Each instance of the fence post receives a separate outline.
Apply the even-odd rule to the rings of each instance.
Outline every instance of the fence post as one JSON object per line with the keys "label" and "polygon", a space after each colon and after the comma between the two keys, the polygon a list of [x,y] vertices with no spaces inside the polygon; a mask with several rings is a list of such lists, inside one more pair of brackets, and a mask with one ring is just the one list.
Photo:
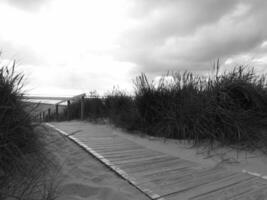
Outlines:
{"label": "fence post", "polygon": [[67,120],[70,120],[70,100],[68,100],[67,103]]}
{"label": "fence post", "polygon": [[85,119],[84,118],[84,96],[82,96],[81,99],[81,120]]}
{"label": "fence post", "polygon": [[50,118],[51,110],[52,109],[48,108],[48,121],[50,121]]}
{"label": "fence post", "polygon": [[58,121],[58,104],[56,104],[56,108],[55,113],[56,117],[56,121]]}
{"label": "fence post", "polygon": [[43,112],[43,121],[45,121],[45,112]]}

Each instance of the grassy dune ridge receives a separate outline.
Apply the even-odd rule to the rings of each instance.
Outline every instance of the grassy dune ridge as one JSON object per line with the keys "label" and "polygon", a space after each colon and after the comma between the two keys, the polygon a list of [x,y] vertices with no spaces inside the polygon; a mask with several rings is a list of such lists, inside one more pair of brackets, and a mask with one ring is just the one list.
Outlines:
{"label": "grassy dune ridge", "polygon": [[22,100],[23,94],[22,90],[23,86],[23,74],[15,73],[15,65],[12,68],[3,66],[5,67],[0,68],[0,199],[39,200],[52,200],[56,198],[56,187],[50,179],[52,175],[51,173],[56,166],[49,154],[46,150],[44,141],[42,135],[44,135],[44,130],[37,124],[34,125],[32,121],[30,112],[33,108],[24,102]]}
{"label": "grassy dune ridge", "polygon": [[1,133],[0,148],[1,169],[5,171],[5,164],[10,163],[17,157],[20,157],[24,154],[31,151],[37,151],[38,141],[34,132],[33,127],[29,113],[25,111],[25,104],[20,99],[24,96],[21,92],[23,75],[21,74],[15,74],[14,67],[10,70],[7,66],[0,69],[0,96],[1,94],[0,103],[0,129]]}
{"label": "grassy dune ridge", "polygon": [[[98,121],[102,119],[107,119],[115,125],[129,130],[140,131],[149,135],[192,141],[196,144],[206,143],[211,147],[216,144],[233,146],[244,149],[259,149],[266,152],[267,142],[267,98],[266,75],[258,76],[252,68],[240,66],[235,68],[231,71],[219,74],[219,67],[216,65],[214,75],[210,77],[202,77],[189,72],[180,73],[180,72],[169,74],[161,79],[157,85],[148,79],[146,75],[142,74],[136,78],[135,85],[136,88],[134,98],[121,91],[116,90],[108,94],[104,99],[97,96],[85,100],[85,114],[86,118],[92,121]],[[70,113],[71,119],[78,119],[80,111],[79,101],[70,105]],[[170,81],[166,81],[166,77],[172,77]]]}

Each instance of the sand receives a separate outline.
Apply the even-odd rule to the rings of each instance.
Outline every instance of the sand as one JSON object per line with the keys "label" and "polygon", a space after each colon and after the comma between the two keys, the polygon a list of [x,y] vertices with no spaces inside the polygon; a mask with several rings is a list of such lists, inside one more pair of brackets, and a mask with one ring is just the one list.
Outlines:
{"label": "sand", "polygon": [[48,150],[52,153],[58,163],[61,167],[57,176],[59,196],[56,200],[146,200],[150,199],[147,197],[138,190],[117,175],[97,160],[74,143],[68,139],[63,137],[53,130],[47,135],[49,141],[54,141],[47,146]]}
{"label": "sand", "polygon": [[[124,180],[115,174],[93,157],[81,149],[75,144],[67,139],[62,138],[56,142],[51,149],[62,164],[62,169],[63,179],[61,187],[62,191],[59,200],[65,200],[103,199],[115,200],[140,199],[138,200],[149,199]],[[211,167],[221,165],[235,171],[242,171],[246,173],[251,173],[257,176],[267,176],[267,156],[258,151],[253,152],[241,151],[227,147],[221,147],[208,151],[204,145],[197,147],[192,147],[192,145],[184,141],[180,141],[168,139],[147,136],[139,133],[131,134],[110,125],[106,125],[94,124],[87,122],[72,121],[70,122],[52,123],[59,128],[67,127],[70,132],[79,131],[79,127],[84,131],[103,132],[107,132],[119,135],[133,141],[150,149],[174,156],[193,161],[204,167]],[[53,137],[59,138],[58,134],[52,133]]]}

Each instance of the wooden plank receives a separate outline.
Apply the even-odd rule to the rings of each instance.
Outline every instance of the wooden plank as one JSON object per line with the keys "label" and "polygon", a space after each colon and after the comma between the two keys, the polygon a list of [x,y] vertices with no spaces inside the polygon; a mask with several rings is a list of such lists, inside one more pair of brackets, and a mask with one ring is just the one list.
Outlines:
{"label": "wooden plank", "polygon": [[190,198],[193,200],[212,200],[219,196],[222,199],[229,200],[234,199],[247,197],[253,193],[264,188],[267,189],[266,185],[260,185],[252,181],[248,180],[249,181],[245,181],[238,183],[240,184],[231,185],[222,189],[216,190],[217,191],[207,192],[206,193]]}
{"label": "wooden plank", "polygon": [[156,182],[162,182],[169,179],[187,174],[193,173],[195,170],[195,169],[190,167],[184,166],[178,166],[174,167],[164,168],[164,170],[157,171],[153,173],[147,174],[142,175],[142,181],[139,181],[139,184],[143,184],[149,182],[155,183]]}
{"label": "wooden plank", "polygon": [[[142,184],[147,182],[151,182],[151,179],[150,181],[146,181],[149,179],[145,177],[148,176],[152,176],[157,173],[162,173],[160,172],[175,170],[181,168],[181,166],[172,165],[170,166],[166,166],[161,168],[151,169],[149,171],[147,170],[139,172],[133,173],[127,172],[130,174],[134,177],[138,178],[141,181],[138,183]],[[182,169],[184,167],[189,168],[191,167],[183,166],[182,165]]]}
{"label": "wooden plank", "polygon": [[[93,143],[91,145],[97,146],[100,145],[116,142],[119,143],[119,142],[123,143],[124,142],[128,142],[121,139],[116,138],[112,136],[103,136],[99,137],[101,136],[96,137],[94,136],[90,136],[90,138],[86,137],[79,137],[79,139],[87,139],[87,142]],[[130,143],[129,141],[128,143]]]}
{"label": "wooden plank", "polygon": [[118,145],[114,144],[109,146],[104,146],[95,148],[91,146],[86,143],[85,144],[89,146],[91,147],[89,148],[92,148],[97,151],[110,151],[118,149],[122,149],[123,150],[125,148],[129,149],[134,147],[136,150],[136,146],[129,145],[125,145],[119,144]]}
{"label": "wooden plank", "polygon": [[137,145],[130,143],[113,142],[110,142],[106,144],[94,145],[90,145],[90,142],[85,142],[89,147],[89,144],[91,148],[98,149],[114,148],[117,147],[129,147],[142,148],[140,145],[140,147]]}
{"label": "wooden plank", "polygon": [[[86,141],[92,143],[91,145],[92,145],[96,146],[105,144],[109,143],[118,142],[116,143],[122,142],[120,143],[125,142],[127,142],[120,139],[118,139],[112,136],[100,136],[96,137],[94,136],[90,136],[90,138],[85,137],[83,138],[88,140]],[[79,137],[80,140],[83,137]]]}
{"label": "wooden plank", "polygon": [[135,167],[146,165],[152,162],[152,163],[159,162],[163,162],[174,159],[170,156],[164,155],[166,154],[161,154],[165,156],[157,157],[152,159],[152,158],[147,160],[143,160],[131,162],[123,163],[117,165],[121,167],[125,167],[125,168],[129,166],[130,167]]}
{"label": "wooden plank", "polygon": [[102,156],[111,161],[113,160],[120,159],[134,158],[138,158],[143,157],[147,155],[151,156],[149,155],[152,155],[145,152],[137,154],[131,154],[133,155],[129,154],[117,154]]}
{"label": "wooden plank", "polygon": [[111,150],[117,148],[122,148],[133,147],[137,148],[135,147],[137,146],[124,144],[118,143],[111,143],[104,145],[100,145],[96,147],[91,146],[93,145],[88,144],[88,142],[83,142],[87,145],[91,147],[89,148],[92,148],[96,150],[109,150],[109,149]]}
{"label": "wooden plank", "polygon": [[138,145],[128,142],[120,141],[115,139],[109,138],[106,139],[100,142],[96,142],[92,140],[87,140],[89,141],[83,140],[83,141],[87,143],[92,148],[106,147],[111,147],[115,145],[119,145],[124,146],[130,145],[134,146],[139,147]]}
{"label": "wooden plank", "polygon": [[120,167],[122,165],[126,164],[137,163],[142,161],[146,161],[165,157],[167,156],[164,154],[158,154],[158,155],[147,157],[141,158],[137,158],[129,160],[116,161],[112,161],[113,163]]}
{"label": "wooden plank", "polygon": [[105,139],[100,139],[104,141],[99,142],[93,141],[95,140],[92,140],[84,141],[93,148],[96,148],[104,146],[120,145],[124,145],[124,146],[128,144],[129,145],[134,145],[131,143],[129,143],[121,141],[111,138],[107,138],[104,140]]}
{"label": "wooden plank", "polygon": [[141,152],[151,153],[155,153],[155,151],[144,149],[146,148],[137,148],[133,146],[129,146],[131,147],[123,147],[123,149],[114,149],[116,148],[111,149],[97,150],[98,151],[103,153],[103,155],[112,155],[127,154],[127,153],[129,154],[133,154]]}
{"label": "wooden plank", "polygon": [[143,154],[135,155],[124,156],[120,156],[108,157],[108,158],[111,162],[121,160],[130,160],[136,158],[150,157],[152,156],[159,155],[156,153],[147,153]]}
{"label": "wooden plank", "polygon": [[267,200],[267,187],[265,187],[258,189],[254,190],[251,192],[244,194],[240,195],[239,197],[235,197],[230,200]]}
{"label": "wooden plank", "polygon": [[244,176],[245,174],[235,172],[237,173],[230,172],[230,174],[222,176],[223,177],[217,177],[217,180],[209,181],[205,179],[202,184],[197,183],[197,184],[192,183],[190,184],[180,185],[183,183],[173,184],[173,187],[166,190],[165,190],[163,194],[167,195],[172,194],[167,197],[164,197],[168,200],[174,200],[182,196],[184,197],[188,197],[185,199],[189,199],[207,192],[217,191],[226,189],[227,187],[231,187],[246,181],[251,181],[257,178],[250,176]]}
{"label": "wooden plank", "polygon": [[[130,144],[130,141],[128,140],[123,139],[125,138],[121,138],[115,135],[94,135],[90,134],[90,138],[87,138],[88,139],[90,140],[88,141],[94,141],[94,143],[101,142],[102,140],[104,141],[106,139],[113,138],[115,140],[125,142],[129,142]],[[84,135],[85,137],[85,139],[87,135]]]}
{"label": "wooden plank", "polygon": [[173,187],[170,185],[176,184],[189,185],[191,186],[192,184],[197,185],[195,184],[200,184],[209,182],[213,180],[216,180],[216,178],[226,176],[230,174],[232,174],[223,169],[217,170],[211,170],[203,169],[197,172],[194,170],[192,171],[188,170],[183,173],[178,173],[174,176],[166,176],[166,178],[164,179],[155,179],[154,181],[150,181],[151,185],[154,185],[162,187]]}
{"label": "wooden plank", "polygon": [[[165,166],[161,168],[150,169],[149,171],[147,170],[137,172],[133,174],[129,172],[127,172],[131,174],[135,177],[140,177],[140,181],[142,177],[142,181],[139,183],[141,184],[149,182],[153,185],[155,185],[154,181],[152,180],[155,180],[171,176],[168,174],[172,171],[179,170],[180,170],[179,172],[177,171],[173,174],[174,176],[170,178],[178,179],[180,177],[187,176],[193,173],[194,171],[194,169],[192,167],[184,166],[170,165],[172,166]],[[161,176],[157,177],[157,174],[161,174]],[[165,173],[166,171],[169,172],[169,173]]]}
{"label": "wooden plank", "polygon": [[108,158],[111,157],[126,156],[136,155],[148,153],[152,153],[154,152],[149,152],[144,149],[140,149],[138,150],[136,149],[133,151],[134,150],[124,151],[125,150],[112,152],[110,151],[102,152],[101,155],[103,155],[103,156]]}
{"label": "wooden plank", "polygon": [[95,150],[98,152],[104,155],[107,154],[115,153],[124,152],[128,152],[133,151],[134,154],[134,151],[137,151],[145,148],[138,148],[138,149],[134,146],[130,147],[132,146],[128,147],[127,145],[127,147],[119,148],[107,149],[109,150],[103,149],[105,150],[101,149]]}
{"label": "wooden plank", "polygon": [[123,144],[121,143],[112,141],[112,138],[109,139],[109,141],[108,139],[106,143],[98,144],[94,144],[94,141],[91,141],[79,138],[80,141],[84,143],[85,143],[92,148],[97,148],[108,147],[112,147],[117,144]]}
{"label": "wooden plank", "polygon": [[113,163],[116,163],[118,161],[129,161],[141,158],[151,158],[151,157],[159,155],[160,154],[154,153],[156,154],[150,154],[142,155],[128,157],[130,156],[127,157],[121,158],[120,157],[108,159]]}
{"label": "wooden plank", "polygon": [[105,149],[97,149],[96,151],[104,155],[109,154],[113,154],[123,152],[127,152],[132,151],[136,149],[135,147],[115,147],[117,148]]}
{"label": "wooden plank", "polygon": [[[120,166],[121,168],[130,172],[131,173],[138,173],[149,170],[150,171],[154,169],[160,169],[160,167],[163,167],[167,165],[167,166],[171,166],[173,162],[174,163],[177,163],[177,160],[174,160],[167,157],[166,157],[157,161],[153,161],[147,160],[149,161],[134,164],[128,165],[129,164],[121,165]],[[176,165],[177,167],[177,164]]]}
{"label": "wooden plank", "polygon": [[130,149],[134,149],[132,148],[136,149],[136,146],[129,145],[123,146],[125,145],[117,145],[115,146],[106,147],[102,146],[104,147],[95,148],[91,147],[92,148],[96,151],[100,152],[119,151],[123,151],[124,149],[128,150]]}
{"label": "wooden plank", "polygon": [[134,174],[136,173],[140,173],[146,171],[152,172],[154,170],[159,170],[159,169],[168,167],[173,166],[193,166],[195,165],[190,165],[190,163],[182,160],[181,159],[177,159],[173,158],[174,159],[167,160],[163,162],[152,162],[149,164],[145,165],[141,165],[134,167],[126,167],[122,166],[122,170],[123,169],[129,172]]}

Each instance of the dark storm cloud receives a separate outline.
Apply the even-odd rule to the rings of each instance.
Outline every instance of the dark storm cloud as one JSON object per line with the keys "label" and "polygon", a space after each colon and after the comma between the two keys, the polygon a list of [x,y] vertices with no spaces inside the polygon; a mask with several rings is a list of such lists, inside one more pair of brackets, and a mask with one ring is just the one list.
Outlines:
{"label": "dark storm cloud", "polygon": [[49,1],[51,0],[3,0],[5,1],[11,5],[22,9],[33,11],[40,9],[43,5]]}
{"label": "dark storm cloud", "polygon": [[264,25],[267,17],[267,4],[265,0],[246,1],[236,0],[204,0],[200,1],[196,0],[145,0],[135,0],[131,8],[130,15],[135,23],[129,30],[125,32],[123,37],[119,40],[120,48],[116,53],[118,59],[131,61],[139,65],[141,71],[154,72],[163,72],[169,69],[178,69],[205,70],[209,69],[212,62],[217,59],[249,52],[261,45],[261,43],[267,39],[267,29]]}

